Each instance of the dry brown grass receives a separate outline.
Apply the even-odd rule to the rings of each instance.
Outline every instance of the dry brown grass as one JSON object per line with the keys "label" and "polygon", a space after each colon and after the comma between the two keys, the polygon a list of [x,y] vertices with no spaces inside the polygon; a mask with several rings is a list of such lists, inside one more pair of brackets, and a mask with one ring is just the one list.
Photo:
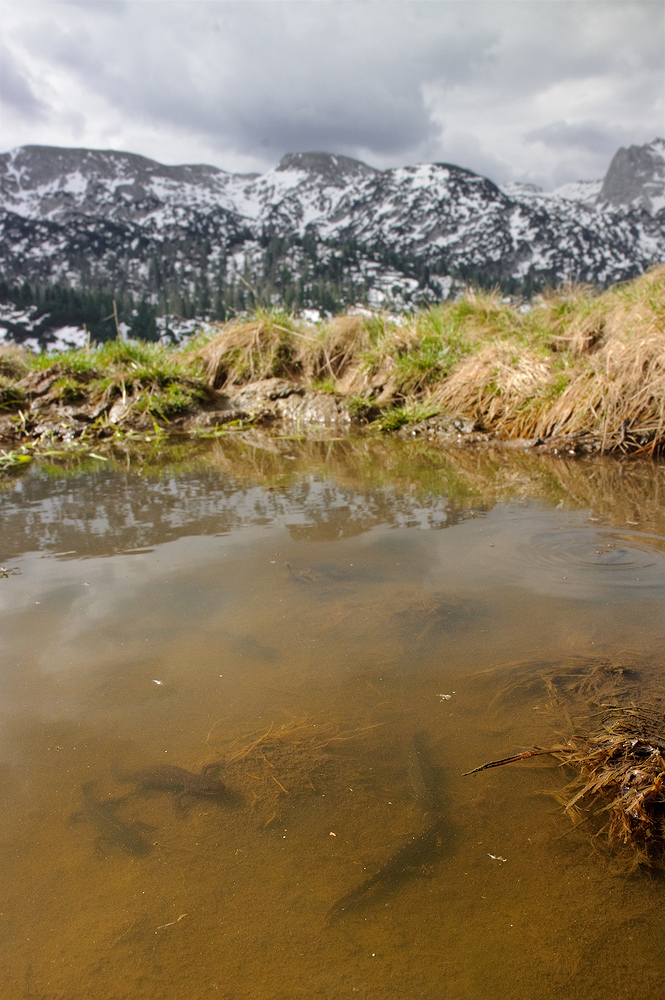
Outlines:
{"label": "dry brown grass", "polygon": [[280,322],[268,314],[258,313],[253,320],[241,322],[234,321],[221,327],[221,333],[198,349],[197,353],[204,366],[205,376],[210,386],[216,388],[241,384],[271,377],[293,378],[303,373],[303,358],[317,343],[316,338],[309,332],[296,328],[297,324],[289,318],[285,318]]}
{"label": "dry brown grass", "polygon": [[451,412],[473,418],[485,427],[508,437],[533,437],[542,408],[542,401],[552,386],[556,373],[551,361],[514,342],[498,341],[490,344],[461,362],[455,370],[434,392],[434,399]]}
{"label": "dry brown grass", "polygon": [[[570,777],[568,785],[551,791],[575,826],[584,828],[594,840],[605,839],[629,871],[641,865],[662,868],[665,863],[665,708],[660,687],[660,658],[648,659],[636,650],[623,650],[614,656],[572,654],[558,662],[515,663],[477,675],[483,682],[494,682],[507,673],[509,682],[496,693],[490,705],[524,712],[525,700],[534,699],[540,711],[553,722],[558,742],[485,763],[470,773],[546,755],[558,760]],[[639,705],[632,702],[639,683],[644,701]]]}
{"label": "dry brown grass", "polygon": [[[268,826],[279,818],[283,806],[298,798],[315,794],[322,783],[335,783],[340,777],[346,748],[374,732],[379,726],[368,725],[355,729],[345,729],[338,721],[308,716],[277,725],[272,723],[266,730],[230,740],[221,747],[224,773],[231,787],[241,792],[248,802],[259,814],[261,825]],[[206,742],[210,745],[213,726]]]}
{"label": "dry brown grass", "polygon": [[[521,309],[495,292],[468,291],[465,296],[402,318],[376,313],[341,316],[317,326],[275,310],[258,310],[252,318],[220,325],[212,338],[185,348],[159,361],[177,382],[182,372],[203,377],[209,388],[222,389],[272,377],[296,380],[306,388],[325,390],[346,398],[350,413],[378,419],[377,427],[386,430],[421,421],[445,409],[447,417],[472,419],[489,433],[504,438],[587,438],[593,450],[655,453],[665,449],[665,265],[601,293],[582,286],[562,288]],[[25,358],[21,351],[0,349],[0,376],[17,381],[26,366],[44,368],[44,358]],[[101,366],[117,366],[107,346],[94,357]],[[121,363],[133,365],[132,372],[121,371],[123,388],[141,360],[126,358]],[[82,354],[74,373],[91,360]]]}
{"label": "dry brown grass", "polygon": [[217,389],[275,376],[301,380],[312,385],[325,380],[329,387],[343,395],[368,392],[387,381],[394,366],[394,357],[404,351],[409,340],[413,341],[415,336],[412,327],[408,333],[399,325],[380,315],[347,315],[337,317],[319,327],[300,322],[293,318],[258,312],[252,321],[235,321],[220,327],[220,333],[196,350],[209,385]]}
{"label": "dry brown grass", "polygon": [[355,315],[338,316],[323,327],[318,344],[312,348],[309,357],[309,368],[314,379],[329,376],[336,380],[342,378],[351,365],[356,364],[359,353],[368,346],[368,339],[366,326],[361,316]]}
{"label": "dry brown grass", "polygon": [[23,377],[29,369],[30,354],[19,346],[13,345],[0,345],[0,375],[8,378],[17,380]]}
{"label": "dry brown grass", "polygon": [[588,432],[601,438],[603,450],[614,450],[621,447],[647,447],[651,452],[661,448],[665,442],[665,267],[658,267],[633,282],[620,285],[587,302],[585,313],[580,310],[571,319],[559,339],[569,343],[571,353],[576,359],[569,383],[558,397],[542,413],[535,432],[543,437]]}
{"label": "dry brown grass", "polygon": [[489,432],[503,438],[587,437],[599,441],[602,451],[660,451],[665,445],[665,266],[600,294],[580,285],[547,295],[528,312],[521,312],[494,293],[469,291],[462,300],[437,306],[399,322],[382,314],[340,316],[317,328],[281,314],[257,313],[252,321],[230,323],[198,351],[209,384],[217,388],[275,376],[299,380],[310,385],[326,383],[328,390],[380,406],[424,403],[458,417],[471,418]]}
{"label": "dry brown grass", "polygon": [[[590,435],[601,440],[601,450],[660,450],[665,443],[665,267],[659,267],[638,279],[597,295],[587,289],[567,289],[558,296],[551,295],[532,313],[530,330],[520,323],[519,338],[495,338],[465,359],[435,390],[435,398],[451,412],[478,420],[488,431],[506,437],[539,437],[544,439],[566,435]],[[544,352],[542,336],[549,331],[550,351]],[[485,327],[489,312],[485,309]]]}
{"label": "dry brown grass", "polygon": [[568,287],[544,297],[540,310],[545,325],[551,329],[553,347],[570,351],[574,357],[590,353],[612,340],[626,336],[642,338],[663,327],[665,319],[665,266],[657,266],[633,281],[621,283],[600,294],[586,286]]}
{"label": "dry brown grass", "polygon": [[603,450],[613,450],[628,442],[639,445],[648,444],[651,451],[663,445],[665,433],[665,331],[661,330],[639,340],[626,340],[620,335],[612,338],[593,356],[584,360],[559,398],[543,411],[536,425],[536,433],[544,438],[565,434],[593,433],[601,438]]}
{"label": "dry brown grass", "polygon": [[628,848],[631,867],[642,865],[662,867],[665,843],[665,719],[662,713],[645,707],[636,707],[629,709],[615,710],[606,720],[600,731],[578,741],[572,753],[554,755],[578,774],[560,797],[567,813],[576,825],[595,817],[601,817],[600,833],[606,833],[609,843],[621,850]]}

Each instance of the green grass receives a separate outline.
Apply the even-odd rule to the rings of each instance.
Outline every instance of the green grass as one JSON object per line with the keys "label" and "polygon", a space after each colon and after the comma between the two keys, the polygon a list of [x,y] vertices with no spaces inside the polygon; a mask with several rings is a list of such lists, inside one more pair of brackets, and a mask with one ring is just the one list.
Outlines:
{"label": "green grass", "polygon": [[24,467],[33,460],[33,455],[22,449],[8,451],[4,450],[0,450],[0,473],[7,472]]}
{"label": "green grass", "polygon": [[144,392],[139,398],[136,404],[137,411],[149,413],[166,421],[190,411],[194,407],[201,402],[205,394],[203,389],[193,386],[187,386],[182,383],[172,381],[160,388]]}
{"label": "green grass", "polygon": [[379,412],[372,400],[360,394],[353,394],[346,397],[344,401],[344,405],[348,413],[354,418],[360,421],[368,421],[379,415]]}
{"label": "green grass", "polygon": [[28,356],[27,364],[30,370],[45,371],[56,368],[65,375],[80,376],[89,379],[94,378],[98,372],[98,367],[96,363],[98,355],[98,351],[94,349],[78,349],[50,354],[42,354]]}
{"label": "green grass", "polygon": [[17,384],[15,380],[0,373],[0,410],[13,409],[27,405],[27,397],[25,391]]}
{"label": "green grass", "polygon": [[446,337],[430,334],[423,337],[416,345],[397,357],[395,363],[400,391],[406,394],[418,393],[446,377],[465,355],[471,352],[471,345],[463,338],[458,336]]}
{"label": "green grass", "polygon": [[317,379],[312,382],[312,388],[317,391],[335,395],[339,390],[338,384],[337,380],[330,376],[328,377],[324,377]]}
{"label": "green grass", "polygon": [[440,413],[442,408],[434,404],[414,402],[387,410],[373,425],[384,432],[393,432],[409,425],[420,423]]}
{"label": "green grass", "polygon": [[51,391],[54,398],[65,404],[77,403],[86,397],[86,390],[85,383],[69,375],[64,375],[57,379],[54,384]]}

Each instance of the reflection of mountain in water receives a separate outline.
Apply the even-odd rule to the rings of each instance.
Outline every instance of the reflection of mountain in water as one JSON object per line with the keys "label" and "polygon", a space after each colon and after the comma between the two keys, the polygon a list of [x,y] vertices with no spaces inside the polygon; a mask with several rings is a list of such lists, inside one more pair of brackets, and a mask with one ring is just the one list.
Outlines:
{"label": "reflection of mountain in water", "polygon": [[268,489],[238,480],[213,468],[196,472],[169,473],[153,478],[112,470],[57,479],[31,474],[18,483],[14,491],[3,495],[2,560],[8,560],[29,549],[72,557],[101,556],[144,549],[185,536],[226,534],[246,527],[269,525],[285,527],[294,538],[322,541],[354,537],[377,526],[442,528],[461,521],[465,513],[447,496],[426,494],[417,496],[406,495],[393,487],[376,487],[362,491],[317,478],[300,479],[286,485]]}
{"label": "reflection of mountain in water", "polygon": [[662,497],[665,490],[665,464],[595,458],[590,462],[516,452],[433,449],[427,442],[380,438],[336,441],[290,441],[253,431],[251,435],[217,441],[204,453],[194,441],[175,449],[173,457],[167,445],[160,448],[156,469],[149,454],[128,469],[123,465],[97,471],[54,476],[32,470],[0,494],[3,518],[0,560],[4,562],[29,549],[75,556],[114,554],[144,548],[185,536],[225,534],[243,528],[271,524],[284,527],[294,540],[326,541],[357,536],[377,526],[441,528],[491,509],[496,503],[526,499],[593,511],[593,523],[635,526],[660,538],[665,537]]}

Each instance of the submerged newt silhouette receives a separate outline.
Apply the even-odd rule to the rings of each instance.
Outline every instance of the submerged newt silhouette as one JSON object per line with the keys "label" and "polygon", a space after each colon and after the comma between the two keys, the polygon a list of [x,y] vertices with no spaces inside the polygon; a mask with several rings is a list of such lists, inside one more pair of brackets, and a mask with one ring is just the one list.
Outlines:
{"label": "submerged newt silhouette", "polygon": [[413,836],[396,850],[392,855],[374,874],[336,901],[328,911],[326,920],[329,924],[347,913],[359,908],[376,893],[389,892],[433,862],[447,850],[452,838],[451,824],[445,814],[439,786],[439,769],[433,766],[429,760],[424,733],[418,733],[413,736],[409,750],[407,772],[414,796],[430,820],[422,832]]}
{"label": "submerged newt silhouette", "polygon": [[165,764],[157,764],[132,773],[124,779],[132,782],[140,789],[147,791],[155,790],[160,791],[166,791],[180,796],[211,797],[225,795],[227,791],[225,784],[210,772],[212,768],[197,773],[175,765]]}
{"label": "submerged newt silhouette", "polygon": [[81,785],[81,810],[69,816],[72,822],[89,822],[98,832],[98,848],[104,844],[117,847],[126,854],[136,857],[145,856],[150,852],[152,845],[139,833],[137,827],[147,829],[146,825],[139,822],[130,825],[120,820],[115,813],[122,800],[99,801],[93,793],[95,782],[90,781]]}
{"label": "submerged newt silhouette", "polygon": [[450,838],[449,823],[443,818],[439,818],[419,834],[400,847],[377,872],[343,896],[329,909],[326,922],[332,922],[348,912],[360,908],[370,896],[373,890],[389,892],[403,881],[422,870],[423,866],[430,864],[440,855],[447,846]]}

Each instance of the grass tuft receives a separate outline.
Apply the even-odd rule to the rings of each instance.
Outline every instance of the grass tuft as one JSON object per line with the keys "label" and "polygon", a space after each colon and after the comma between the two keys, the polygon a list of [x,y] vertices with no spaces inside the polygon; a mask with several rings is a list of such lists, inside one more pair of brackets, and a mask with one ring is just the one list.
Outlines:
{"label": "grass tuft", "polygon": [[14,409],[26,405],[27,399],[25,392],[14,380],[0,373],[0,411]]}
{"label": "grass tuft", "polygon": [[298,330],[299,323],[292,317],[284,313],[257,310],[253,319],[240,322],[234,321],[222,327],[220,333],[211,339],[196,351],[196,355],[201,361],[208,384],[213,388],[218,389],[273,377],[292,378],[300,372],[301,367],[299,338],[311,339]]}

